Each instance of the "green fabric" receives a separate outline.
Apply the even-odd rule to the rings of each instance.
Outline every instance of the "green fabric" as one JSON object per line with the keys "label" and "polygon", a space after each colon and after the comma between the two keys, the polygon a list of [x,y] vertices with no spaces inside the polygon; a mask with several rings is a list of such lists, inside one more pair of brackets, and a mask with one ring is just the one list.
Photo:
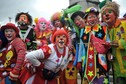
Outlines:
{"label": "green fabric", "polygon": [[121,43],[125,50],[126,50],[126,44],[125,40],[121,39],[120,38]]}
{"label": "green fabric", "polygon": [[124,23],[121,22],[120,26],[119,24],[118,27],[114,28],[109,31],[111,41],[115,40],[118,41],[120,40],[121,45],[118,46],[123,46],[123,50],[121,47],[114,48],[116,47],[112,47],[112,54],[113,54],[115,58],[113,62],[114,68],[114,76],[117,77],[126,77],[126,41],[125,43],[126,37],[126,28],[125,30],[126,26],[126,22],[122,22]]}
{"label": "green fabric", "polygon": [[105,5],[107,1],[111,1],[112,3],[112,0],[103,0],[103,1],[98,4],[100,5],[98,5],[100,9]]}

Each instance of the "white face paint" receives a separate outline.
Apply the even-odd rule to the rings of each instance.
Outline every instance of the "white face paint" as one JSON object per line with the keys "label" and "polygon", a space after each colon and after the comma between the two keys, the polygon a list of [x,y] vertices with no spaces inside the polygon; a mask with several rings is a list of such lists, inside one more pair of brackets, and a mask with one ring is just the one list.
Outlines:
{"label": "white face paint", "polygon": [[9,29],[5,29],[4,34],[5,32],[5,36],[9,42],[10,41],[11,41],[16,38],[16,33],[14,29],[8,28]]}
{"label": "white face paint", "polygon": [[40,30],[46,30],[47,25],[46,27],[47,23],[46,22],[43,22],[39,23],[39,26]]}
{"label": "white face paint", "polygon": [[57,35],[56,38],[56,45],[60,48],[64,48],[66,46],[67,38],[65,35]]}
{"label": "white face paint", "polygon": [[95,13],[92,13],[88,14],[86,21],[89,26],[96,26],[94,25],[98,24],[99,20],[97,15]]}

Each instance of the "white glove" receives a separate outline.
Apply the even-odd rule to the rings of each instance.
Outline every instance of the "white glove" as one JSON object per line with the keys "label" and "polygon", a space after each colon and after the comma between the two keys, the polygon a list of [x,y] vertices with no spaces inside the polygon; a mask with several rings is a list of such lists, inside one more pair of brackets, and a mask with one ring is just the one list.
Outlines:
{"label": "white glove", "polygon": [[42,46],[42,45],[41,41],[37,40],[36,41],[32,41],[38,45],[36,46]]}
{"label": "white glove", "polygon": [[71,39],[77,38],[76,37],[76,33],[74,33],[71,35]]}

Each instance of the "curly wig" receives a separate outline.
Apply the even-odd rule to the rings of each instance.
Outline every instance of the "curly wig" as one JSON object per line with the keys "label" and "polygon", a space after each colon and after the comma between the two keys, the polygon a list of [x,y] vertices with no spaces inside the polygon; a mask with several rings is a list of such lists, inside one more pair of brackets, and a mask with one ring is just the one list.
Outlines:
{"label": "curly wig", "polygon": [[17,13],[15,20],[15,22],[19,22],[18,21],[21,15],[26,15],[28,17],[29,25],[31,25],[33,21],[32,18],[33,17],[29,14],[27,13],[29,12],[24,13],[26,12],[19,12],[21,13]]}
{"label": "curly wig", "polygon": [[120,5],[115,2],[116,1],[110,2],[110,1],[106,3],[106,5],[101,8],[101,14],[103,14],[103,12],[107,9],[108,9],[112,10],[117,17],[119,17],[119,7]]}

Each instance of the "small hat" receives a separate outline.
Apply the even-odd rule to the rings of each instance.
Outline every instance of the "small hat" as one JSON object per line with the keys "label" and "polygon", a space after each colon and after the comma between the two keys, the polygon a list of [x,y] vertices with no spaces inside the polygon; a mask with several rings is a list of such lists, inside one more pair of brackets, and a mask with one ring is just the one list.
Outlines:
{"label": "small hat", "polygon": [[3,31],[6,29],[10,28],[15,30],[17,35],[18,33],[19,35],[19,31],[18,27],[14,26],[16,25],[12,23],[7,23],[7,24],[2,26],[1,29]]}
{"label": "small hat", "polygon": [[90,7],[86,9],[84,18],[86,18],[87,17],[89,13],[96,13],[94,14],[99,15],[99,11],[94,7]]}

